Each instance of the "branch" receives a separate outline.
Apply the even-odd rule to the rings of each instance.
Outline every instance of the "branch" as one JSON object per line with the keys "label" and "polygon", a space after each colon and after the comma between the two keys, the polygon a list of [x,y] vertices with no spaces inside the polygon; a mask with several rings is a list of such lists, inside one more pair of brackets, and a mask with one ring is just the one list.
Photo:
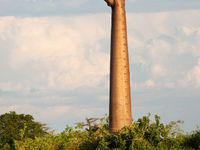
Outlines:
{"label": "branch", "polygon": [[107,4],[108,6],[113,7],[115,2],[115,0],[105,0],[103,1],[107,2]]}

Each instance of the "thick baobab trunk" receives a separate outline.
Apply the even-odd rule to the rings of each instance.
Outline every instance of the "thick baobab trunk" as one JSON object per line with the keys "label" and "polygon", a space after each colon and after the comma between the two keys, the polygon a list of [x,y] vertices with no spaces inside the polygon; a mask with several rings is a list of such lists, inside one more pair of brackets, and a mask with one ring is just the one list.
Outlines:
{"label": "thick baobab trunk", "polygon": [[130,87],[129,66],[128,53],[127,34],[126,23],[125,4],[125,0],[105,0],[107,3],[112,9],[112,18],[111,39],[111,51],[110,72],[110,106],[109,110],[110,130],[112,132],[117,132],[117,131],[125,126],[130,126],[132,122],[131,107]]}

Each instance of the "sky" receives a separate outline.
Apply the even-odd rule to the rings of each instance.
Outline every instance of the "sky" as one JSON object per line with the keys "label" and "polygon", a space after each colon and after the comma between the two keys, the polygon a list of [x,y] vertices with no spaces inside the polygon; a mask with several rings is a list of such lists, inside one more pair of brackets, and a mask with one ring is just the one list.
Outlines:
{"label": "sky", "polygon": [[[49,127],[57,132],[64,130],[65,126],[84,121],[86,117],[102,117],[108,112],[109,104],[109,74],[111,15],[111,11],[103,0],[75,0],[71,1],[67,0],[0,0],[0,115],[13,110],[19,113],[31,114],[36,120],[43,123],[47,123]],[[131,84],[132,110],[133,119],[136,120],[149,112],[153,115],[158,114],[164,123],[174,120],[183,120],[184,124],[180,126],[187,132],[196,129],[196,125],[200,125],[200,91],[200,0],[126,0],[128,34],[129,56]]]}

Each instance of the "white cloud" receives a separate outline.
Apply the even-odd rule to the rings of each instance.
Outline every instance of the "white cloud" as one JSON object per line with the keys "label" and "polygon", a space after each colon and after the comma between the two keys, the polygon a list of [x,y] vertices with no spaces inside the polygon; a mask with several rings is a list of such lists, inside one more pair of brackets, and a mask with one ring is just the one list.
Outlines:
{"label": "white cloud", "polygon": [[[84,22],[81,17],[73,18],[61,18],[57,17],[49,18],[26,18],[4,17],[1,18],[0,34],[2,35],[1,40],[9,40],[13,46],[9,61],[10,66],[14,69],[19,71],[23,71],[23,69],[29,70],[34,73],[29,75],[33,82],[26,81],[33,86],[37,86],[41,81],[46,83],[39,88],[49,88],[73,89],[82,86],[95,86],[99,84],[103,77],[109,73],[109,55],[101,51],[100,50],[101,45],[99,45],[100,40],[105,39],[107,35],[106,31],[97,22],[93,21],[96,18],[88,16],[90,17],[84,17]],[[8,39],[12,36],[12,40]],[[24,80],[26,80],[26,76]]]}
{"label": "white cloud", "polygon": [[200,56],[199,45],[200,47],[200,27],[193,28],[195,27],[191,26],[182,26],[180,27],[179,27],[177,31],[179,36],[177,39],[178,42],[177,45],[178,54],[188,54],[188,53],[193,55],[196,56]]}
{"label": "white cloud", "polygon": [[186,36],[189,36],[193,33],[195,32],[189,27],[184,26],[183,28],[182,26],[182,31],[184,32]]}
{"label": "white cloud", "polygon": [[153,61],[158,62],[162,62],[164,58],[165,59],[167,58],[166,55],[167,57],[170,53],[171,49],[171,43],[168,43],[166,40],[154,39],[147,45],[147,48],[150,52],[150,56],[151,56]]}
{"label": "white cloud", "polygon": [[153,65],[152,71],[153,75],[158,76],[162,76],[166,75],[166,71],[167,72],[164,66],[160,65],[155,65],[154,67]]}
{"label": "white cloud", "polygon": [[145,59],[141,56],[139,55],[135,55],[137,56],[132,55],[130,61],[130,62],[138,65],[142,65],[142,66],[146,65],[146,63]]}
{"label": "white cloud", "polygon": [[[180,82],[177,80],[183,79],[185,74],[194,67],[194,60],[200,56],[200,50],[199,52],[200,42],[200,26],[199,28],[200,21],[195,20],[193,16],[200,17],[198,9],[197,11],[181,11],[171,12],[140,14],[127,14],[128,22],[129,48],[130,58],[130,63],[134,65],[132,67],[135,74],[134,79],[137,84],[143,83],[149,79],[153,79],[158,87],[163,87],[172,88],[176,87],[180,87]],[[194,72],[198,72],[197,69],[196,67]]]}
{"label": "white cloud", "polygon": [[[110,30],[109,19],[108,15],[101,14],[99,15],[91,15],[79,17],[47,17],[31,18],[9,17],[0,17],[0,33],[2,41],[6,41],[13,47],[10,50],[8,64],[12,67],[11,69],[22,73],[18,83],[22,84],[21,87],[37,88],[42,89],[73,89],[84,86],[96,86],[102,82],[104,76],[109,75],[109,44],[107,52],[103,52],[103,46],[100,42],[106,39],[109,41]],[[156,77],[162,77],[173,73],[180,77],[180,72],[176,72],[176,67],[177,63],[176,58],[184,54],[185,52],[190,53],[194,56],[198,56],[199,34],[199,27],[196,20],[191,20],[191,16],[199,16],[198,11],[184,11],[182,12],[170,12],[151,14],[128,14],[128,22],[130,65],[134,64],[142,67],[145,72],[151,72]],[[158,83],[160,79],[152,78]],[[144,81],[152,77],[148,75]],[[188,20],[187,24],[183,20]],[[174,22],[172,25],[168,22]],[[191,52],[189,48],[193,49]],[[171,63],[173,61],[173,67]],[[163,82],[168,82],[168,80]]]}
{"label": "white cloud", "polygon": [[200,57],[197,62],[197,65],[196,65],[187,73],[185,78],[182,80],[180,82],[183,87],[188,87],[190,86],[192,88],[200,88]]}
{"label": "white cloud", "polygon": [[173,82],[166,82],[165,84],[164,82],[164,87],[169,88],[175,88],[175,83]]}
{"label": "white cloud", "polygon": [[21,84],[15,84],[7,82],[2,83],[4,82],[0,83],[0,90],[5,91],[18,91],[22,89],[23,88],[19,85]]}
{"label": "white cloud", "polygon": [[140,90],[150,88],[154,88],[156,85],[156,83],[151,79],[147,80],[145,82],[141,83],[133,83],[133,85],[131,86],[133,86],[135,90]]}
{"label": "white cloud", "polygon": [[149,87],[154,87],[155,85],[154,81],[152,80],[147,80],[145,83],[146,86]]}

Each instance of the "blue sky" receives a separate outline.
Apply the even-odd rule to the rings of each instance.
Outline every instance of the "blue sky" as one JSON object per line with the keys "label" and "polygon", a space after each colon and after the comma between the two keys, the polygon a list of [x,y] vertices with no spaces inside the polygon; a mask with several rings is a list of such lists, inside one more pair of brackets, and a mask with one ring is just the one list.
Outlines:
{"label": "blue sky", "polygon": [[[101,117],[108,112],[109,96],[109,80],[110,26],[110,9],[103,0],[75,0],[71,1],[67,0],[0,0],[0,87],[0,114],[10,111],[15,111],[19,113],[28,113],[34,116],[36,120],[47,124],[58,132],[63,130],[66,124],[74,125],[74,123],[83,121],[87,117]],[[185,121],[183,129],[187,131],[195,130],[196,125],[200,124],[199,116],[200,112],[200,23],[200,0],[127,0],[127,13],[129,50],[131,81],[132,109],[132,113],[134,120],[145,115],[149,112],[153,114],[159,114],[164,122],[166,123],[172,120],[181,120]]]}

